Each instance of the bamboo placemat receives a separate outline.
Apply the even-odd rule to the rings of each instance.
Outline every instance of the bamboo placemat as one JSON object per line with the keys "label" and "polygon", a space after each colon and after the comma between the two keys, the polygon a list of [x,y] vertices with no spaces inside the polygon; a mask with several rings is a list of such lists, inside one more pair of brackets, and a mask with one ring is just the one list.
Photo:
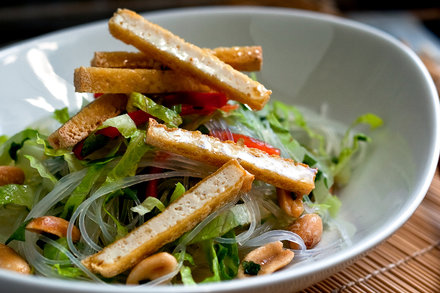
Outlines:
{"label": "bamboo placemat", "polygon": [[308,288],[302,292],[440,292],[440,174],[437,170],[429,190],[424,200],[409,220],[394,234],[388,239],[373,250],[350,266],[336,274]]}

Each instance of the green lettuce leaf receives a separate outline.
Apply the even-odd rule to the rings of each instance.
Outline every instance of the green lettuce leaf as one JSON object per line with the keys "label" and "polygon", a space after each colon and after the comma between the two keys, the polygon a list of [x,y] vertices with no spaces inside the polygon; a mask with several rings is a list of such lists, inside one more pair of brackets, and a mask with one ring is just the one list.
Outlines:
{"label": "green lettuce leaf", "polygon": [[33,196],[34,192],[33,188],[27,185],[9,184],[8,185],[0,186],[0,205],[14,204],[27,207],[29,210],[32,208],[34,199]]}
{"label": "green lettuce leaf", "polygon": [[135,175],[138,163],[146,152],[153,149],[145,143],[146,134],[145,131],[137,130],[131,138],[127,148],[124,154],[121,158],[117,164],[109,173],[107,179],[108,182],[112,182],[118,179],[127,177]]}
{"label": "green lettuce leaf", "polygon": [[[238,254],[238,246],[236,243],[232,244],[226,244],[216,243],[211,239],[201,242],[201,243],[211,270],[213,275],[204,279],[201,283],[216,282],[223,280],[230,280],[236,277],[240,261]],[[227,238],[235,238],[235,234],[232,230],[223,236]]]}
{"label": "green lettuce leaf", "polygon": [[49,180],[54,186],[58,181],[53,174],[50,173],[44,165],[43,162],[34,157],[30,155],[25,155],[25,156],[30,162],[31,167],[32,167],[38,171],[39,175],[43,178],[49,179]]}
{"label": "green lettuce leaf", "polygon": [[[52,245],[48,243],[47,242],[44,246],[43,251],[43,256],[44,256],[49,259],[56,260],[67,260],[69,259],[67,255],[57,248]],[[56,239],[55,241],[64,247],[68,250],[68,245],[67,238],[63,237]]]}
{"label": "green lettuce leaf", "polygon": [[133,120],[132,120],[128,114],[124,114],[111,118],[107,119],[97,130],[102,129],[108,127],[113,127],[117,128],[120,133],[126,138],[128,138],[134,135],[137,129],[136,125]]}
{"label": "green lettuce leaf", "polygon": [[76,267],[72,266],[62,266],[59,264],[55,264],[53,267],[59,275],[63,277],[68,278],[76,279],[80,277],[84,277],[85,276],[84,272],[80,269]]}
{"label": "green lettuce leaf", "polygon": [[199,242],[218,237],[225,234],[235,228],[242,225],[249,224],[250,218],[248,210],[244,204],[237,204],[230,209],[222,213],[205,226],[190,242],[190,244]]}
{"label": "green lettuce leaf", "polygon": [[151,99],[139,93],[133,92],[135,93],[131,93],[127,105],[127,111],[130,112],[139,109],[163,121],[167,126],[172,127],[177,127],[182,123],[182,119],[180,115],[176,112],[162,105],[156,103]]}
{"label": "green lettuce leaf", "polygon": [[[238,246],[236,242],[232,244],[216,244],[217,250],[217,255],[219,264],[219,268],[220,278],[223,280],[230,280],[234,279],[237,275],[240,262],[238,251]],[[222,236],[226,238],[231,238],[235,239],[235,234],[233,230],[229,232]]]}
{"label": "green lettuce leaf", "polygon": [[192,275],[191,268],[187,266],[183,265],[182,265],[179,272],[180,272],[181,279],[183,284],[186,285],[196,285],[196,283],[193,278]]}
{"label": "green lettuce leaf", "polygon": [[103,165],[97,164],[90,166],[81,182],[70,195],[64,207],[63,211],[61,215],[62,218],[69,218],[74,212],[80,204],[84,201],[86,197],[90,192],[93,187],[96,187],[97,181],[101,174],[103,169]]}
{"label": "green lettuce leaf", "polygon": [[170,202],[168,203],[172,203],[173,202],[182,196],[185,192],[186,191],[184,186],[179,182],[175,184],[177,185],[176,186],[170,198]]}
{"label": "green lettuce leaf", "polygon": [[15,240],[20,241],[25,241],[25,237],[26,227],[28,223],[33,219],[31,218],[24,222],[12,233],[10,237],[6,240],[5,245],[8,245],[11,241]]}
{"label": "green lettuce leaf", "polygon": [[0,145],[1,145],[7,141],[8,140],[8,136],[6,135],[1,135],[0,138]]}
{"label": "green lettuce leaf", "polygon": [[30,139],[34,139],[37,137],[38,131],[31,129],[26,129],[21,131],[11,137],[0,145],[0,165],[10,165],[13,161],[17,159],[17,151],[23,146],[24,142]]}
{"label": "green lettuce leaf", "polygon": [[165,208],[164,204],[158,199],[154,197],[150,196],[149,196],[140,204],[136,206],[131,208],[131,211],[135,212],[141,215],[142,216],[150,212],[155,208],[162,212]]}
{"label": "green lettuce leaf", "polygon": [[61,109],[56,109],[53,114],[53,118],[62,124],[63,124],[69,120],[70,119],[67,107],[65,107]]}
{"label": "green lettuce leaf", "polygon": [[213,275],[204,279],[201,283],[217,282],[221,281],[220,271],[220,267],[216,251],[214,244],[214,240],[210,239],[205,241],[201,242],[202,248],[205,254],[206,260],[208,261],[210,269],[213,274]]}

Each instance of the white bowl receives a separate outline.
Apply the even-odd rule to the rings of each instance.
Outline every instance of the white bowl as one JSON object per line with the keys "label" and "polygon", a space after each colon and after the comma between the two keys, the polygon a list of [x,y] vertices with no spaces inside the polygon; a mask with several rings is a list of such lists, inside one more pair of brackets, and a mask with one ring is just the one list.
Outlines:
{"label": "white bowl", "polygon": [[[348,220],[357,227],[351,245],[323,255],[312,262],[301,264],[268,276],[192,287],[155,287],[154,292],[240,292],[289,291],[302,289],[336,272],[388,237],[407,220],[422,200],[429,186],[435,170],[439,151],[439,114],[438,97],[429,74],[416,55],[396,40],[377,30],[345,19],[313,13],[284,9],[237,7],[219,7],[176,10],[145,14],[150,20],[164,26],[189,41],[203,47],[209,47],[258,44],[264,48],[264,69],[257,77],[268,88],[273,90],[273,98],[318,110],[323,103],[327,104],[329,116],[343,123],[349,123],[360,114],[371,112],[383,118],[386,126],[372,134],[373,143],[364,165],[356,171],[350,183],[341,193],[342,203],[341,218]],[[74,94],[72,80],[74,67],[88,65],[94,51],[128,49],[125,45],[111,37],[104,21],[62,31],[11,46],[0,52],[0,81],[2,92],[0,99],[0,134],[11,134],[62,107],[79,108],[82,96]],[[144,288],[104,286],[90,283],[21,276],[5,271],[0,271],[1,290],[7,288],[7,292],[151,292]]]}

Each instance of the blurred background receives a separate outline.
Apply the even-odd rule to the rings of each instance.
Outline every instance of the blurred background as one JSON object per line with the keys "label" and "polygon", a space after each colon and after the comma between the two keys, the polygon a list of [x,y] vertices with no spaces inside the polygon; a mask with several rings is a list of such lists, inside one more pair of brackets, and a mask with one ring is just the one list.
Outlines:
{"label": "blurred background", "polygon": [[218,5],[252,5],[286,7],[304,9],[345,16],[354,12],[389,11],[410,11],[418,16],[426,27],[436,34],[440,35],[440,1],[428,1],[424,0],[408,1],[351,0],[220,0],[1,0],[0,9],[0,47],[21,40],[71,26],[96,20],[106,19],[119,7],[129,8],[138,12],[144,12],[183,7]]}
{"label": "blurred background", "polygon": [[20,41],[61,29],[93,21],[108,19],[117,8],[128,8],[140,13],[177,8],[186,8],[198,6],[247,5],[254,6],[268,6],[300,9],[335,15],[352,19],[372,25],[393,35],[406,44],[418,54],[429,70],[440,93],[440,0],[397,1],[393,0],[0,0],[0,48]]}

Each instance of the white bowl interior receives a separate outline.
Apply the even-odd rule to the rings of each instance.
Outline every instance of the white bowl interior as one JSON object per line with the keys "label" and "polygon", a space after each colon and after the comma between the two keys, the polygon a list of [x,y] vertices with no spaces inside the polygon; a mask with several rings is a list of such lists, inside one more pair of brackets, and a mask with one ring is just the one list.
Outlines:
{"label": "white bowl interior", "polygon": [[[356,228],[351,245],[302,265],[270,276],[193,288],[162,288],[158,290],[169,292],[206,290],[217,291],[249,290],[253,292],[285,288],[301,289],[337,270],[390,235],[408,218],[423,198],[432,178],[438,155],[439,112],[436,92],[427,72],[417,57],[397,41],[369,27],[337,18],[291,10],[247,8],[228,8],[176,10],[148,15],[150,19],[189,41],[203,47],[246,45],[259,45],[263,46],[264,66],[258,78],[268,88],[273,90],[273,98],[317,110],[325,103],[329,116],[340,122],[348,124],[359,115],[368,112],[378,114],[385,122],[385,126],[372,134],[373,142],[366,163],[354,173],[351,183],[340,194],[343,203],[340,217],[354,224]],[[0,52],[0,63],[3,69],[0,74],[3,93],[1,97],[0,133],[11,134],[38,119],[48,116],[50,111],[66,106],[79,108],[82,96],[74,93],[72,83],[73,69],[82,65],[88,65],[94,51],[133,49],[112,38],[103,22],[94,24],[64,31],[13,46]],[[110,292],[120,290],[128,292],[127,288],[106,288],[88,284],[32,278],[20,278],[7,272],[0,272],[0,281],[18,289],[26,287],[47,292],[62,288],[68,292],[75,292],[82,289]]]}

